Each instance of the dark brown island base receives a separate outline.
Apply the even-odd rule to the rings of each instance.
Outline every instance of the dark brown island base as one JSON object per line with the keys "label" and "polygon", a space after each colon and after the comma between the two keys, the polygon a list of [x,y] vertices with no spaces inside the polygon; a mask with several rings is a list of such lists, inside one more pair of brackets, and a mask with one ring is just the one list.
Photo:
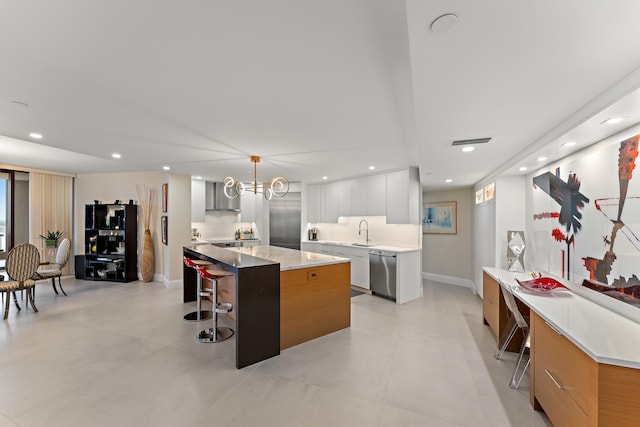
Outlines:
{"label": "dark brown island base", "polygon": [[[280,354],[281,350],[350,326],[350,259],[270,246],[258,246],[242,248],[221,248],[210,245],[184,246],[184,256],[208,261],[235,274],[219,281],[220,292],[225,293],[224,300],[232,302],[234,306],[231,318],[235,319],[236,365],[238,369]],[[196,300],[196,271],[184,265],[183,272],[184,283],[183,302],[191,302]]]}

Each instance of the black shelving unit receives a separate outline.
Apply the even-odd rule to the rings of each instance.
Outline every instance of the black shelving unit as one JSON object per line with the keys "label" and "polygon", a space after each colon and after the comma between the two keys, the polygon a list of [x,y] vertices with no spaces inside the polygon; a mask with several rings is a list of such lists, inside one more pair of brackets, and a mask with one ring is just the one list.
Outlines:
{"label": "black shelving unit", "polygon": [[137,245],[137,214],[138,206],[131,204],[86,204],[85,211],[84,255],[76,260],[76,278],[90,280],[127,282],[138,280]]}

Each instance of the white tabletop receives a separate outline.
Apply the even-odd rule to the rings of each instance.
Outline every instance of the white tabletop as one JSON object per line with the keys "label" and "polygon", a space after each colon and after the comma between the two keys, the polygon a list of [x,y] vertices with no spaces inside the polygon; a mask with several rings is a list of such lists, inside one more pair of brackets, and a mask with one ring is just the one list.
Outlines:
{"label": "white tabletop", "polygon": [[[640,324],[584,297],[571,290],[555,290],[547,294],[534,294],[519,286],[515,279],[524,280],[530,280],[531,276],[527,273],[515,273],[495,268],[484,267],[484,271],[495,279],[510,286],[514,291],[514,295],[521,300],[532,310],[541,317],[552,327],[566,337],[594,360],[601,363],[640,369]],[[545,274],[544,277],[551,277],[568,286],[573,287],[577,286],[567,281],[552,275]]]}
{"label": "white tabletop", "polygon": [[281,271],[335,264],[341,263],[350,262],[350,259],[346,258],[316,253],[278,247],[272,246],[254,246],[250,247],[235,247],[223,248],[226,250],[234,251],[245,254],[279,263]]}

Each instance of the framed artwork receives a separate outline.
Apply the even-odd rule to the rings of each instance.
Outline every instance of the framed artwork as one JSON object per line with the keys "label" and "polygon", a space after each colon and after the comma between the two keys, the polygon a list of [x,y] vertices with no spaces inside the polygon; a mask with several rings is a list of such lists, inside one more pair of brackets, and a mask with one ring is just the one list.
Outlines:
{"label": "framed artwork", "polygon": [[167,212],[168,210],[168,184],[166,183],[162,185],[162,212]]}
{"label": "framed artwork", "polygon": [[482,188],[478,190],[477,190],[475,194],[475,203],[478,204],[482,203],[484,200],[484,189]]}
{"label": "framed artwork", "polygon": [[489,183],[491,184],[487,184],[484,188],[484,197],[485,201],[488,201],[494,199],[495,195],[495,183]]}
{"label": "framed artwork", "polygon": [[168,245],[168,217],[166,216],[162,216],[161,219],[162,240],[163,245]]}
{"label": "framed artwork", "polygon": [[422,222],[423,234],[457,234],[457,204],[454,200],[449,202],[424,203]]}

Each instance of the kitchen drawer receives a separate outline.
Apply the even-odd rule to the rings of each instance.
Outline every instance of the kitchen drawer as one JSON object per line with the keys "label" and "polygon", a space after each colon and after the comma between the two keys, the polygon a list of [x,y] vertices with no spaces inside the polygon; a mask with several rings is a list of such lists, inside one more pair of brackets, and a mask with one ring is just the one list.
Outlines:
{"label": "kitchen drawer", "polygon": [[535,396],[555,426],[572,425],[580,426],[597,425],[598,413],[597,414],[598,370],[598,364],[566,338],[557,332],[544,321],[540,316],[534,315],[534,324],[535,341],[534,362],[535,370],[534,374]]}
{"label": "kitchen drawer", "polygon": [[590,417],[577,403],[566,390],[557,387],[547,370],[538,368],[535,373],[536,397],[543,408],[546,414],[555,427],[571,426],[580,427],[594,426],[597,425],[597,417],[594,416]]}

